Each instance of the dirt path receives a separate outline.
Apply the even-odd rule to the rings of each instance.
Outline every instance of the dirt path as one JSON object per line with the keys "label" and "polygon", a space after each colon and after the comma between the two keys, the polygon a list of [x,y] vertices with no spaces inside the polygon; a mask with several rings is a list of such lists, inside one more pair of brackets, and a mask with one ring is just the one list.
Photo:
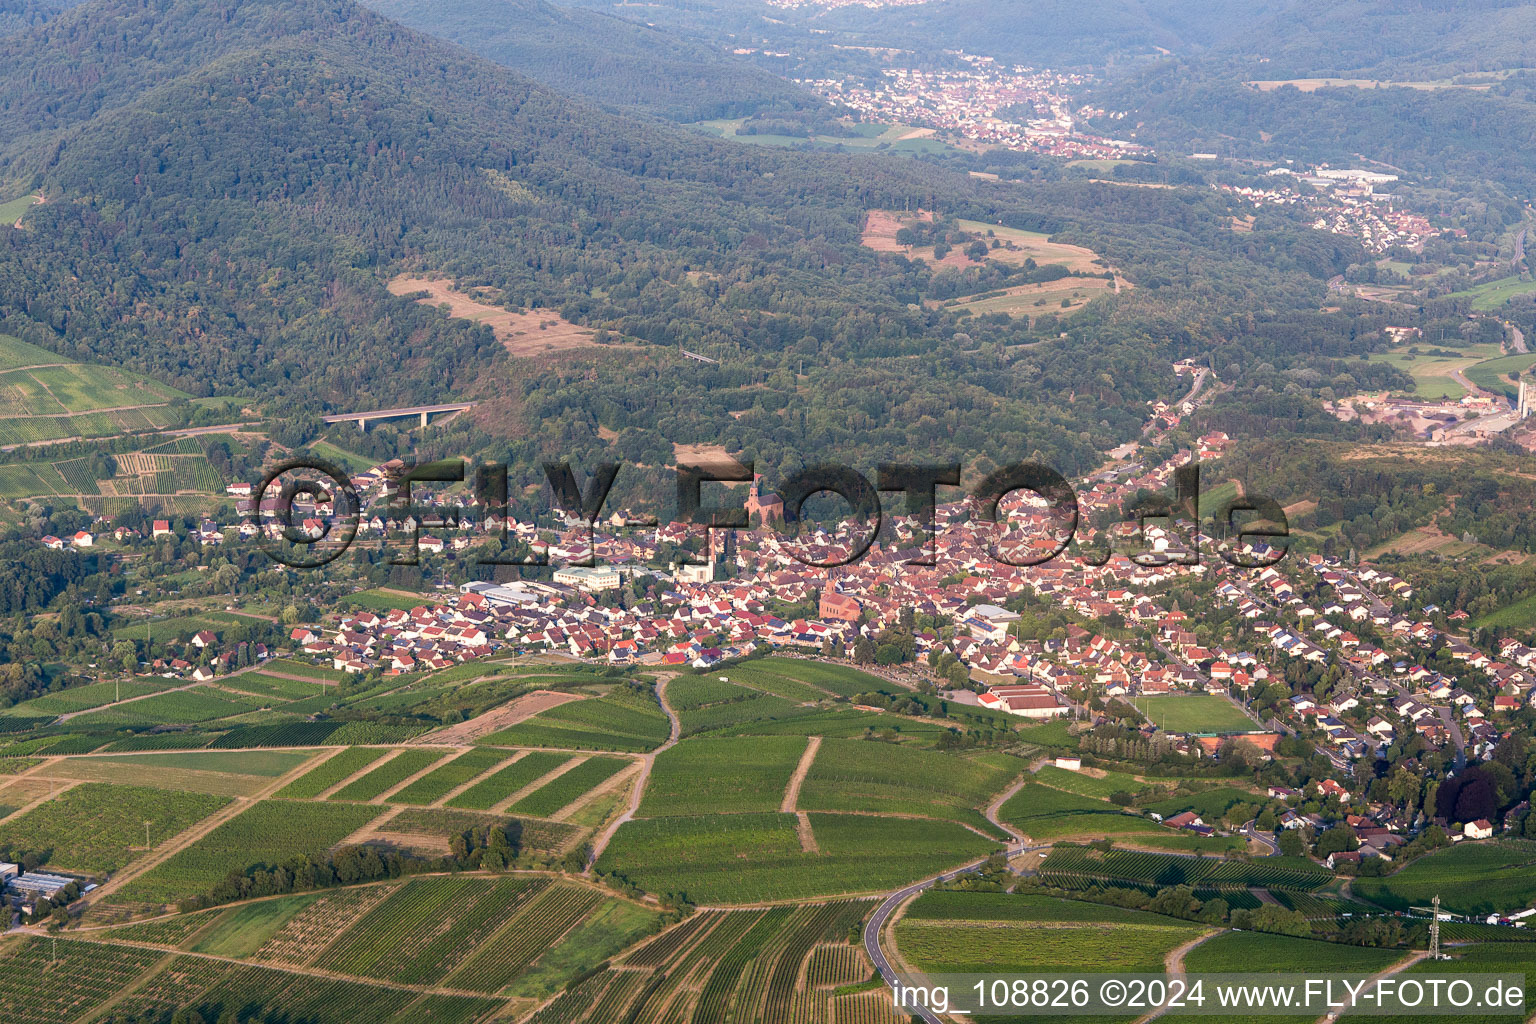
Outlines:
{"label": "dirt path", "polygon": [[508,703],[492,709],[467,721],[448,726],[413,739],[419,743],[466,743],[520,723],[542,712],[569,702],[586,699],[586,695],[546,690],[536,690],[520,696]]}
{"label": "dirt path", "polygon": [[796,813],[799,792],[814,760],[822,739],[819,735],[809,736],[806,748],[786,788],[781,804],[781,813]]}
{"label": "dirt path", "polygon": [[[1171,977],[1183,977],[1185,973],[1183,959],[1188,952],[1213,937],[1223,933],[1227,929],[1217,928],[1206,932],[1170,950],[1164,957],[1165,971]],[[1167,1012],[1169,1006],[1165,1003],[1136,1019],[1132,1024],[1146,1024]]]}
{"label": "dirt path", "polygon": [[680,721],[666,701],[666,687],[674,676],[669,675],[657,681],[656,688],[658,701],[670,723],[670,737],[655,750],[643,756],[640,771],[632,790],[628,808],[592,839],[590,856],[585,871],[590,874],[595,863],[620,827],[635,816],[643,798],[645,786],[657,756],[674,746],[680,738]]}
{"label": "dirt path", "polygon": [[[1397,974],[1409,968],[1428,957],[1428,951],[1417,951],[1400,961],[1371,976],[1361,990],[1363,992],[1374,988],[1379,981]],[[1345,1005],[1339,1009],[1331,1011],[1318,1018],[1317,1024],[1330,1024],[1348,1011],[1353,1002],[1352,998],[1346,997]]]}

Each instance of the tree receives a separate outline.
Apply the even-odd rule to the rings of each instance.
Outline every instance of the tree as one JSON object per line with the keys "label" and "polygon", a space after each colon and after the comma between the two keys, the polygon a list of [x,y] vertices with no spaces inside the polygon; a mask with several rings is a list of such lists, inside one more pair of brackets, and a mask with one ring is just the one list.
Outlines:
{"label": "tree", "polygon": [[1282,832],[1277,843],[1281,853],[1286,856],[1297,857],[1306,856],[1306,843],[1299,830],[1289,829]]}
{"label": "tree", "polygon": [[137,670],[139,660],[136,647],[131,641],[124,640],[115,642],[111,650],[111,660],[120,665],[125,673],[131,674]]}

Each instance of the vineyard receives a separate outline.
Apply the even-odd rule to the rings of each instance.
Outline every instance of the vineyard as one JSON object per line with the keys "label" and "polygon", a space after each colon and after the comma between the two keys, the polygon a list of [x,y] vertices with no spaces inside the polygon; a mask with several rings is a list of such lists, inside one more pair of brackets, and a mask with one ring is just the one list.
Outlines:
{"label": "vineyard", "polygon": [[262,801],[216,828],[210,833],[130,882],[117,895],[123,899],[162,904],[206,892],[228,874],[258,864],[276,864],[304,854],[322,854],[377,816],[378,808],[288,801]]}
{"label": "vineyard", "polygon": [[[984,893],[998,902],[1005,920],[1021,927],[996,927],[997,918],[984,917],[979,909],[972,906],[964,919],[904,918],[896,925],[896,945],[902,956],[916,968],[928,972],[977,973],[1062,969],[1067,964],[1075,971],[1162,971],[1165,953],[1205,930],[1202,926],[1153,914],[1099,905],[1085,918],[1082,903],[1033,897],[1029,905],[1035,916],[1022,916],[1013,896]],[[1094,927],[1083,927],[1084,920],[1091,920]]]}
{"label": "vineyard", "polygon": [[509,920],[496,942],[488,943],[473,956],[449,980],[454,986],[490,994],[498,992],[519,978],[532,962],[602,901],[595,890],[559,884],[551,886],[546,883],[521,912]]}
{"label": "vineyard", "polygon": [[529,746],[640,752],[649,751],[664,742],[670,733],[670,724],[653,696],[647,697],[624,689],[599,699],[577,701],[548,709],[521,723],[480,738],[477,742],[489,745]]}
{"label": "vineyard", "polygon": [[1304,859],[1274,857],[1252,862],[1200,857],[1187,857],[1122,850],[1101,852],[1083,846],[1056,846],[1041,866],[1041,879],[1064,888],[1084,888],[1099,880],[1111,880],[1151,886],[1193,885],[1197,883],[1296,889],[1310,891],[1323,887],[1333,878],[1326,870]]}
{"label": "vineyard", "polygon": [[114,872],[145,852],[146,821],[151,844],[160,844],[226,805],[229,801],[221,797],[190,793],[174,794],[138,786],[84,783],[0,826],[0,841],[27,850],[51,851],[48,864],[54,868],[100,874]]}
{"label": "vineyard", "polygon": [[157,951],[86,943],[66,940],[57,942],[57,960],[50,940],[30,938],[0,946],[0,1006],[5,1008],[7,1019],[28,1024],[74,1024],[92,1008],[138,980],[164,956]]}
{"label": "vineyard", "polygon": [[632,764],[629,760],[610,757],[593,757],[581,763],[519,800],[509,808],[509,813],[539,817],[554,817],[559,811]]}
{"label": "vineyard", "polygon": [[331,795],[330,800],[366,802],[376,798],[445,757],[445,751],[435,750],[407,750],[400,752],[371,771]]}
{"label": "vineyard", "polygon": [[988,831],[990,827],[976,811],[1025,769],[1022,759],[1009,767],[998,767],[956,755],[864,740],[830,739],[822,743],[801,790],[799,804],[802,809],[836,811],[883,811],[968,821]]}
{"label": "vineyard", "polygon": [[531,751],[446,802],[448,807],[484,810],[500,804],[539,779],[572,760],[571,755],[539,751]]}
{"label": "vineyard", "polygon": [[388,752],[383,748],[352,747],[339,752],[289,784],[276,794],[279,798],[300,799],[314,798],[375,762]]}
{"label": "vineyard", "polygon": [[488,750],[470,750],[435,769],[399,791],[391,797],[392,802],[421,805],[435,803],[452,791],[469,782],[512,756],[511,752]]}
{"label": "vineyard", "polygon": [[541,819],[515,818],[493,814],[480,814],[443,808],[409,808],[382,822],[376,828],[381,833],[427,834],[445,837],[452,833],[494,825],[507,828],[520,848],[543,853],[563,853],[573,845],[581,830],[575,826]]}
{"label": "vineyard", "polygon": [[1421,857],[1395,873],[1379,878],[1359,878],[1354,885],[1355,894],[1393,910],[1402,910],[1415,905],[1426,905],[1431,897],[1438,894],[1445,909],[1454,913],[1481,914],[1519,910],[1536,901],[1536,842],[1501,840],[1492,842],[1465,843]]}
{"label": "vineyard", "polygon": [[697,903],[736,903],[885,891],[994,851],[997,845],[951,822],[814,813],[809,816],[821,853],[803,853],[792,814],[752,813],[747,814],[654,818],[631,821],[622,826],[597,864],[601,871],[618,872],[640,887],[653,892],[683,892]]}
{"label": "vineyard", "polygon": [[790,736],[741,738],[698,737],[689,739],[658,755],[648,780],[639,813],[643,817],[716,813],[767,812],[778,810],[788,783],[807,746],[805,738]]}
{"label": "vineyard", "polygon": [[441,981],[502,927],[510,911],[547,889],[547,878],[511,878],[491,879],[471,876],[417,877],[408,881],[360,919],[314,962],[315,967],[345,974],[409,984],[433,984]]}
{"label": "vineyard", "polygon": [[681,735],[687,736],[757,723],[797,718],[815,713],[816,709],[780,697],[748,691],[743,699],[727,701],[678,712]]}

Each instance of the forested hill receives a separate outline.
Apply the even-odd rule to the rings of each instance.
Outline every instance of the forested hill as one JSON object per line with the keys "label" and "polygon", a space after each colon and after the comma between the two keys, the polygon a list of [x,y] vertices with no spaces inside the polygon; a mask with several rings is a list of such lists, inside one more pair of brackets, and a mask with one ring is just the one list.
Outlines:
{"label": "forested hill", "polygon": [[64,4],[51,3],[46,0],[0,0],[0,36],[8,35],[41,24],[60,10]]}
{"label": "forested hill", "polygon": [[821,99],[783,79],[708,46],[596,11],[563,8],[538,0],[367,0],[367,6],[387,17],[455,43],[561,91],[609,105],[638,109],[681,122],[747,115],[766,110],[798,110],[822,106]]}
{"label": "forested hill", "polygon": [[[0,189],[44,193],[21,227],[0,226],[0,330],[73,358],[134,368],[195,394],[253,395],[284,445],[315,438],[321,412],[479,398],[476,413],[415,438],[387,426],[356,440],[378,456],[430,445],[425,454],[484,454],[531,466],[550,456],[668,465],[674,443],[720,443],[756,456],[765,473],[788,472],[802,459],[958,458],[983,468],[1028,453],[1073,473],[1140,430],[1148,400],[1183,393],[1170,362],[1207,352],[1233,334],[1233,309],[1316,307],[1325,280],[1355,258],[1339,241],[1281,220],[1235,235],[1226,201],[1211,192],[1145,190],[1062,182],[1027,191],[903,158],[763,150],[588,106],[456,47],[339,0],[93,0],[17,37],[1,76]],[[1073,319],[964,314],[946,305],[965,275],[861,245],[867,211],[935,208],[945,216],[1065,234],[1106,254],[1135,288],[1100,299]],[[501,306],[551,309],[613,343],[563,357],[509,358],[488,328],[389,293],[385,284],[400,274],[443,274]],[[1311,346],[1277,347],[1256,371],[1273,392],[1293,369],[1329,379],[1365,344],[1328,323]],[[1019,269],[990,265],[969,270],[974,290]],[[680,358],[677,347],[711,355],[715,365]],[[1276,415],[1304,416],[1297,397]]]}
{"label": "forested hill", "polygon": [[1254,19],[1213,46],[1212,57],[1233,57],[1247,64],[1256,77],[1279,79],[1294,77],[1355,77],[1396,81],[1444,78],[1467,72],[1532,67],[1536,50],[1536,5],[1527,0],[1341,0],[1320,4],[1304,0],[1291,0],[1280,10]]}
{"label": "forested hill", "polygon": [[[598,427],[641,429],[645,448],[718,438],[732,411],[763,402],[772,451],[814,451],[813,440],[858,434],[846,411],[857,400],[871,422],[890,425],[877,450],[895,453],[946,442],[964,425],[964,448],[993,443],[1079,465],[1140,419],[1140,405],[1170,374],[1145,344],[1097,365],[1090,351],[1044,352],[1008,373],[976,345],[1018,339],[1028,324],[974,324],[960,344],[954,316],[916,303],[931,272],[898,264],[859,245],[867,209],[915,207],[942,195],[949,209],[1021,220],[1030,215],[1017,200],[983,202],[974,180],[908,160],[763,151],[589,109],[497,65],[337,0],[225,3],[212,0],[95,0],[25,34],[0,79],[7,110],[0,146],[0,180],[47,194],[21,229],[0,228],[0,321],[6,331],[72,356],[136,368],[196,393],[253,393],[280,415],[279,429],[302,435],[321,410],[390,406],[453,395],[486,399],[497,416],[483,428],[569,451],[597,442]],[[630,340],[626,352],[565,365],[511,368],[488,330],[388,294],[384,283],[405,271],[444,272],[520,306],[557,307],[570,318]],[[680,344],[731,357],[709,371],[668,351]],[[894,411],[921,398],[921,409],[958,409],[947,421]],[[942,362],[921,375],[896,361],[942,352]],[[1036,389],[1048,362],[1059,401],[1047,407]],[[805,360],[809,381],[779,375],[793,358]],[[772,411],[793,402],[793,418]]]}

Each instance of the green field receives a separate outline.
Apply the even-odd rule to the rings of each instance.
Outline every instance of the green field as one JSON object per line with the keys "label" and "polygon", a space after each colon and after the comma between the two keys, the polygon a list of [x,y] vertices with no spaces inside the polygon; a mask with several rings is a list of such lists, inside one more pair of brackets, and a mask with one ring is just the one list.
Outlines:
{"label": "green field", "polygon": [[[1165,953],[1206,930],[1203,926],[1154,914],[1030,895],[976,894],[980,898],[952,904],[942,899],[956,894],[938,893],[937,911],[952,906],[965,916],[947,919],[907,915],[896,926],[896,946],[902,956],[921,971],[932,972],[993,974],[1039,970],[1162,972]],[[930,897],[926,895],[917,900],[919,906]],[[999,921],[1015,927],[997,927]],[[987,904],[996,906],[989,914]]]}
{"label": "green field", "polygon": [[331,795],[330,800],[365,802],[376,798],[444,757],[446,753],[441,750],[419,749],[409,749],[401,751],[395,756]]}
{"label": "green field", "polygon": [[509,814],[550,817],[629,766],[632,762],[626,759],[607,757],[594,757],[586,760],[525,796],[509,807]]}
{"label": "green field", "polygon": [[1149,781],[1142,781],[1129,774],[1107,771],[1099,775],[1058,768],[1053,765],[1044,765],[1034,774],[1035,781],[1054,788],[1079,795],[1103,799],[1117,792],[1136,793],[1151,786],[1162,787],[1170,785],[1170,780],[1153,779]]}
{"label": "green field", "polygon": [[1359,878],[1354,885],[1354,893],[1393,910],[1405,910],[1411,906],[1425,906],[1434,895],[1440,895],[1444,909],[1453,913],[1480,914],[1515,911],[1530,906],[1536,895],[1536,843],[1514,840],[1498,840],[1475,843],[1464,843],[1423,856],[1393,874],[1379,878]]}
{"label": "green field", "polygon": [[1084,889],[1104,879],[1142,886],[1167,887],[1177,885],[1235,885],[1286,888],[1308,891],[1320,889],[1332,879],[1331,873],[1313,862],[1299,858],[1270,857],[1250,862],[1204,857],[1187,857],[1120,849],[1103,852],[1082,846],[1056,845],[1040,867],[1040,877],[1051,884],[1070,889]]}
{"label": "green field", "polygon": [[483,737],[476,741],[483,744],[642,752],[653,749],[665,741],[671,731],[668,720],[653,696],[646,696],[627,690],[618,690],[602,698],[572,702],[549,709],[521,723]]}
{"label": "green field", "polygon": [[1021,759],[997,765],[957,755],[858,739],[826,739],[821,745],[800,792],[799,809],[811,810],[901,813],[964,821],[986,831],[991,829],[978,810],[1026,769]]}
{"label": "green field", "polygon": [[1199,694],[1195,695],[1177,695],[1137,698],[1135,707],[1160,728],[1168,732],[1207,734],[1257,731],[1259,727],[1226,698],[1212,695]]}
{"label": "green field", "polygon": [[264,900],[235,907],[220,913],[215,923],[200,933],[189,948],[193,952],[230,957],[247,957],[254,953],[293,917],[320,898],[321,893],[306,893],[276,899]]}
{"label": "green field", "polygon": [[513,755],[509,751],[471,750],[460,755],[418,779],[398,792],[391,798],[393,802],[411,804],[431,804],[441,799],[455,789],[469,782]]}
{"label": "green field", "polygon": [[1052,841],[1070,836],[1104,836],[1143,833],[1158,834],[1170,831],[1145,817],[1126,813],[1105,801],[1064,792],[1036,783],[1030,783],[1003,804],[999,812],[999,819],[1014,826],[1035,842]]}
{"label": "green field", "polygon": [[1516,602],[1479,617],[1472,624],[1479,628],[1499,626],[1518,629],[1529,629],[1536,625],[1536,593],[1523,598]]}
{"label": "green field", "polygon": [[144,852],[146,833],[152,846],[157,846],[228,804],[229,800],[215,796],[187,793],[173,795],[164,791],[127,785],[84,783],[0,826],[0,842],[23,850],[51,851],[47,864],[53,868],[103,874],[118,870]]}
{"label": "green field", "polygon": [[291,783],[276,794],[279,798],[300,799],[312,798],[355,774],[385,755],[388,751],[382,748],[352,747],[338,753]]}
{"label": "green field", "polygon": [[[1457,400],[1466,394],[1466,388],[1457,382],[1452,375],[1453,371],[1465,372],[1474,365],[1501,356],[1501,348],[1498,344],[1482,343],[1453,349],[1445,346],[1445,351],[1456,351],[1457,356],[1445,356],[1422,354],[1415,356],[1405,348],[1395,348],[1390,351],[1370,354],[1369,362],[1388,364],[1410,375],[1415,381],[1414,396],[1421,398]],[[1440,346],[1424,345],[1415,347],[1440,350]]]}
{"label": "green field", "polygon": [[597,864],[600,870],[620,874],[645,890],[658,893],[684,892],[696,903],[736,903],[885,891],[990,853],[999,846],[952,822],[859,815],[812,813],[809,817],[820,853],[805,853],[800,846],[794,814],[757,813],[644,819],[623,824]]}
{"label": "green field", "polygon": [[542,751],[531,751],[519,759],[488,776],[447,802],[448,807],[484,810],[494,806],[572,759],[572,755]]}
{"label": "green field", "polygon": [[[849,666],[786,657],[768,657],[751,660],[722,670],[718,674],[737,682],[796,700],[814,700],[829,694],[851,698],[863,692],[895,692],[900,689],[892,683]],[[784,680],[801,685],[786,688]]]}
{"label": "green field", "polygon": [[639,813],[640,817],[769,811],[778,811],[788,782],[808,744],[804,737],[769,737],[690,738],[658,756],[646,786]]}
{"label": "green field", "polygon": [[1504,306],[1510,299],[1536,291],[1536,280],[1521,277],[1517,275],[1487,282],[1463,291],[1451,293],[1442,297],[1450,299],[1471,298],[1471,309],[1477,312],[1490,312]]}
{"label": "green field", "polygon": [[373,589],[347,595],[345,599],[368,609],[380,613],[396,610],[408,611],[420,606],[432,603],[437,599],[432,595],[407,596],[398,592]]}
{"label": "green field", "polygon": [[[364,916],[314,962],[317,968],[358,976],[410,984],[434,984],[451,973],[504,925],[509,912],[549,886],[545,878],[492,878],[464,876],[412,878]],[[441,923],[435,927],[422,927],[427,918]]]}
{"label": "green field", "polygon": [[274,778],[303,764],[314,753],[307,751],[249,751],[229,752],[194,751],[181,753],[150,753],[68,758],[39,770],[41,777],[132,784],[162,790],[172,790],[224,796],[251,796],[268,787]]}
{"label": "green field", "polygon": [[39,202],[37,195],[26,195],[10,200],[0,202],[0,227],[10,228],[23,218],[24,214]]}
{"label": "green field", "polygon": [[379,808],[362,805],[265,801],[254,805],[156,867],[130,882],[117,895],[126,900],[163,904],[207,892],[229,873],[259,864],[277,864],[305,854],[322,854],[378,815]]}
{"label": "green field", "polygon": [[1526,353],[1512,355],[1486,360],[1469,367],[1463,374],[1472,382],[1485,390],[1503,395],[1513,401],[1518,398],[1518,386],[1506,378],[1509,373],[1517,372],[1523,375],[1536,363],[1536,354]]}

